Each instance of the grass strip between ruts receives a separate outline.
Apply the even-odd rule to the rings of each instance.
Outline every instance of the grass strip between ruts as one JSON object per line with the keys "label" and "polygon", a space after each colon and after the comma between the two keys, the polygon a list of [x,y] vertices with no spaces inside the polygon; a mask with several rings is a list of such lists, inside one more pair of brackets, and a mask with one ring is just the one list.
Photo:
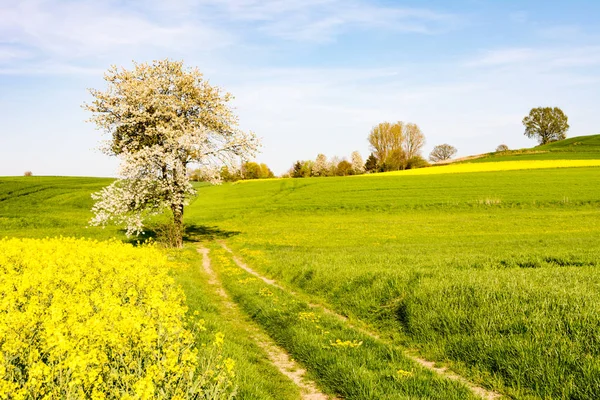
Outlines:
{"label": "grass strip between ruts", "polygon": [[467,399],[476,398],[465,385],[440,377],[409,360],[400,349],[388,346],[350,327],[344,321],[315,308],[284,291],[265,283],[236,266],[226,251],[212,245],[211,253],[214,266],[221,278],[224,285],[241,308],[266,330],[271,337],[297,360],[305,366],[310,376],[326,389],[348,399],[412,399],[416,397],[434,399]]}
{"label": "grass strip between ruts", "polygon": [[171,251],[170,255],[184,265],[180,268],[174,271],[174,277],[177,283],[181,285],[186,295],[189,312],[204,320],[207,328],[207,332],[199,332],[197,339],[199,346],[209,341],[216,330],[224,333],[223,354],[234,360],[236,373],[233,379],[236,386],[236,398],[247,400],[294,400],[300,398],[299,390],[291,381],[280,373],[274,365],[269,361],[268,357],[252,339],[248,333],[248,320],[239,316],[235,311],[228,308],[213,286],[209,285],[207,276],[202,272],[201,259],[196,250],[195,246],[188,246],[182,251]]}

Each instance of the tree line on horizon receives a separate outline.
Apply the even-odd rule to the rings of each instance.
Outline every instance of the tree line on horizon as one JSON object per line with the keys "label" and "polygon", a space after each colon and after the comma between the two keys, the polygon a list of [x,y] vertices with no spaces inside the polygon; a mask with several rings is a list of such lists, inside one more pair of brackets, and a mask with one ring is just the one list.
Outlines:
{"label": "tree line on horizon", "polygon": [[[290,177],[294,178],[309,177],[338,176],[356,175],[366,173],[382,172],[420,168],[430,166],[429,162],[422,156],[422,150],[426,141],[425,136],[416,123],[395,122],[382,122],[372,128],[367,139],[370,145],[370,154],[365,163],[357,150],[352,153],[349,161],[345,158],[334,157],[328,160],[324,154],[319,154],[315,160],[298,160],[292,166],[282,177]],[[446,160],[454,156],[457,151],[454,147],[447,144],[435,146],[429,157],[430,161],[436,162]]]}
{"label": "tree line on horizon", "polygon": [[[365,162],[360,153],[355,150],[350,156],[350,160],[344,157],[335,156],[329,159],[322,153],[318,154],[315,160],[297,160],[285,174],[280,177],[302,178],[307,177],[324,177],[358,175],[366,173],[382,172],[420,168],[430,166],[429,162],[422,156],[422,149],[426,142],[425,137],[418,125],[414,123],[406,123],[402,121],[392,122],[385,121],[373,127],[367,138],[371,151],[369,156]],[[276,178],[274,174],[266,164],[246,161],[241,163],[240,167],[223,166],[219,173],[220,180],[226,182],[234,182],[240,180]],[[429,157],[430,161],[435,162],[443,161],[452,158],[457,152],[456,148],[447,144],[435,146]],[[191,170],[189,176],[192,181],[208,181],[210,177],[204,176],[201,169]]]}
{"label": "tree line on horizon", "polygon": [[[297,160],[288,171],[280,176],[295,178],[343,176],[411,169],[426,167],[431,165],[422,155],[422,150],[426,142],[425,136],[417,124],[403,121],[391,122],[386,121],[378,124],[372,128],[367,138],[370,145],[370,153],[365,162],[357,150],[352,153],[349,160],[345,157],[335,156],[329,159],[322,153],[318,154],[315,160]],[[536,138],[543,144],[566,138],[566,132],[569,128],[566,115],[559,108],[539,107],[531,110],[529,115],[522,120],[526,128],[525,135],[531,138]],[[239,168],[223,166],[219,175],[220,181],[229,182],[251,179],[266,179],[276,177],[265,163],[243,162]],[[428,158],[432,163],[440,163],[451,159],[457,154],[457,148],[446,143],[434,147]],[[202,175],[201,169],[190,172],[190,179],[196,181],[209,180]],[[496,152],[508,151],[508,146],[501,144],[496,148]]]}
{"label": "tree line on horizon", "polygon": [[[261,179],[268,179],[276,177],[272,170],[264,163],[258,163],[250,161],[240,163],[242,164],[238,167],[225,165],[220,168],[219,173],[219,179],[224,182],[235,182],[240,180]],[[189,172],[190,180],[199,182],[200,181],[209,181],[208,177],[204,174],[202,169],[196,169]]]}

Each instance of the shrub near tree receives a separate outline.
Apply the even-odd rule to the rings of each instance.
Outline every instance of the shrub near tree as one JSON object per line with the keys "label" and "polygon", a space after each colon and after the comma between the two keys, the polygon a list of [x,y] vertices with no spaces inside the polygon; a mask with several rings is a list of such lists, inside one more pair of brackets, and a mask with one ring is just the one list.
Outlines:
{"label": "shrub near tree", "polygon": [[568,118],[560,108],[556,107],[540,107],[531,109],[529,115],[524,118],[522,122],[525,127],[525,136],[537,139],[541,145],[554,141],[562,140],[566,138],[566,133],[569,129]]}
{"label": "shrub near tree", "polygon": [[219,168],[223,165],[236,165],[240,159],[252,157],[258,149],[258,140],[254,134],[240,131],[237,119],[229,105],[232,96],[207,82],[198,70],[185,68],[182,62],[162,60],[151,63],[134,64],[132,71],[112,66],[104,76],[109,88],[105,91],[89,90],[94,99],[92,103],[83,106],[93,114],[90,120],[111,137],[103,151],[107,154],[120,158],[120,178],[93,196],[96,202],[92,210],[96,216],[89,222],[93,225],[104,225],[110,222],[126,226],[127,235],[142,233],[145,218],[170,210],[177,235],[175,247],[183,247],[183,216],[184,206],[195,191],[189,181],[187,164],[199,164],[214,181],[219,179]]}
{"label": "shrub near tree", "polygon": [[273,178],[274,176],[273,172],[269,169],[267,165],[263,163],[259,164],[255,162],[246,162],[242,164],[241,171],[241,175],[242,179],[264,179]]}
{"label": "shrub near tree", "polygon": [[336,173],[337,176],[342,176],[353,175],[353,171],[352,164],[346,160],[342,160],[337,164]]}
{"label": "shrub near tree", "polygon": [[243,178],[241,176],[241,172],[239,169],[227,166],[223,166],[220,171],[220,177],[222,181],[227,182],[234,182],[239,180]]}

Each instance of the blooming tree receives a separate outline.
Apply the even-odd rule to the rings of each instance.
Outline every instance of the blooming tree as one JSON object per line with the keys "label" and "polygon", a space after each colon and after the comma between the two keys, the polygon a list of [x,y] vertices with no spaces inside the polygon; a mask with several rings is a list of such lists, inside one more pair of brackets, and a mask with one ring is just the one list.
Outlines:
{"label": "blooming tree", "polygon": [[323,154],[318,154],[312,168],[312,171],[315,176],[326,176],[328,173],[329,166],[328,165],[327,157]]}
{"label": "blooming tree", "polygon": [[362,157],[358,151],[354,151],[351,155],[351,160],[352,168],[355,174],[361,174],[365,172],[364,162]]}
{"label": "blooming tree", "polygon": [[132,71],[114,66],[109,69],[104,78],[108,85],[107,91],[89,90],[95,100],[90,104],[84,104],[84,108],[94,113],[90,120],[112,137],[103,144],[103,152],[121,159],[119,174],[121,178],[92,196],[96,201],[92,210],[95,215],[89,223],[102,226],[111,223],[126,225],[127,235],[143,233],[143,222],[149,216],[171,211],[176,232],[175,245],[180,248],[183,243],[183,211],[187,201],[195,192],[187,176],[187,164],[197,164],[210,181],[218,182],[220,166],[236,164],[239,160],[255,155],[259,145],[255,134],[241,131],[238,127],[238,121],[228,103],[232,99],[231,95],[208,83],[197,69],[188,69],[179,61],[162,60],[151,63],[135,63]]}

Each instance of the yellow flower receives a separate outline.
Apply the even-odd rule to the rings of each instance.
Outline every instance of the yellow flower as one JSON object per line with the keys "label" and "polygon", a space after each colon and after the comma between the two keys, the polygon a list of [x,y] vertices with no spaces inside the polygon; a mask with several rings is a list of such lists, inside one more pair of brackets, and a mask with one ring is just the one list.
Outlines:
{"label": "yellow flower", "polygon": [[[95,398],[156,398],[159,392],[166,398],[174,397],[183,387],[191,398],[207,389],[206,370],[200,367],[200,359],[207,359],[222,372],[222,381],[233,373],[233,365],[218,359],[220,350],[204,349],[201,358],[195,346],[195,336],[186,326],[186,309],[184,292],[169,275],[172,265],[162,251],[153,246],[136,247],[115,241],[100,242],[82,239],[62,238],[58,239],[0,239],[0,316],[0,336],[2,343],[0,350],[0,398]],[[192,329],[206,329],[201,319]],[[220,348],[224,339],[220,336]]]}

